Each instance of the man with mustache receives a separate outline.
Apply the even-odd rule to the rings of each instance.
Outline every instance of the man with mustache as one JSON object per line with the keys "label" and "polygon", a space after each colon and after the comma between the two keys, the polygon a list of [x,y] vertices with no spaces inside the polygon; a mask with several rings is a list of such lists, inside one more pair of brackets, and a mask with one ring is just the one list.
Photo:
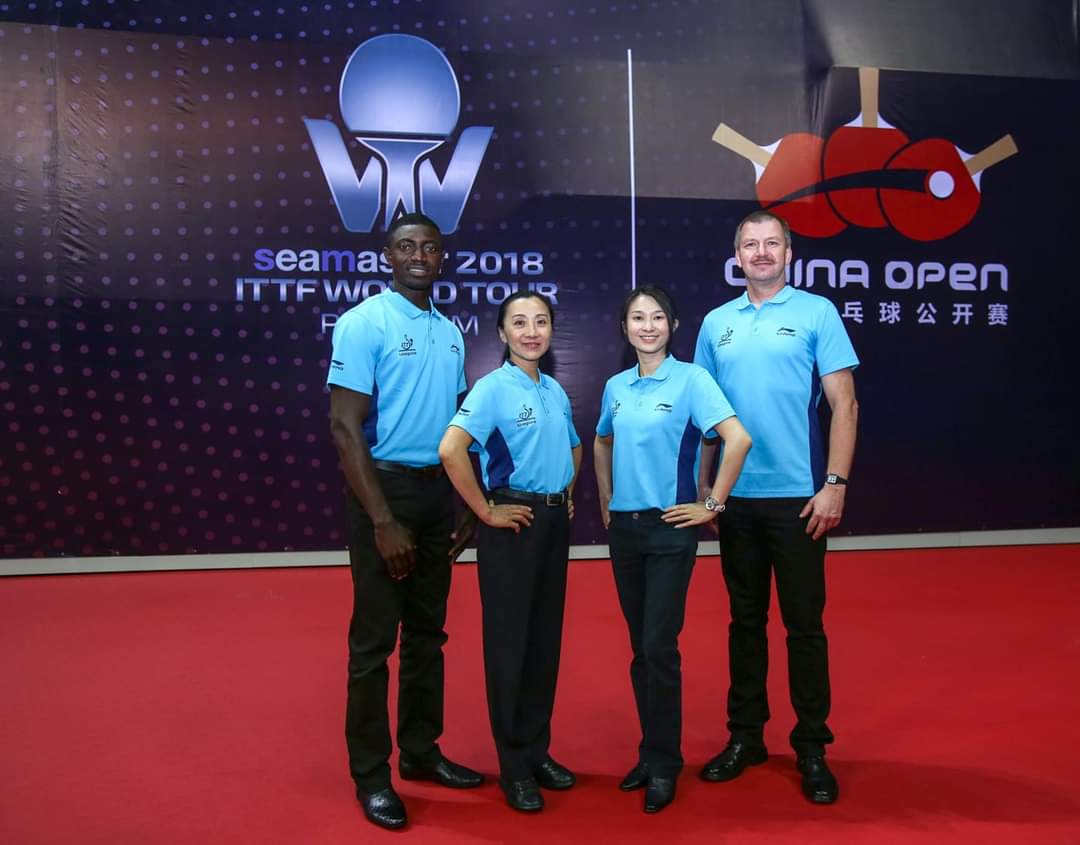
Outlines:
{"label": "man with mustache", "polygon": [[387,708],[388,658],[396,646],[400,627],[398,719],[399,774],[404,779],[430,780],[455,789],[480,786],[483,776],[444,758],[437,743],[443,727],[445,621],[452,561],[472,532],[460,526],[452,535],[452,489],[438,458],[438,444],[466,389],[463,339],[460,330],[434,308],[429,294],[440,272],[443,255],[442,237],[435,222],[420,213],[400,215],[389,228],[383,255],[393,271],[392,287],[345,312],[334,327],[332,357],[327,382],[331,389],[331,432],[350,491],[346,503],[354,603],[350,626],[346,724],[350,769],[366,817],[377,825],[392,829],[406,825],[405,806],[390,783],[391,742]]}
{"label": "man with mustache", "polygon": [[[702,768],[701,777],[710,782],[728,781],[767,759],[762,730],[770,715],[766,692],[768,653],[766,627],[773,574],[787,637],[790,694],[798,722],[790,734],[805,795],[812,803],[833,803],[839,795],[838,783],[825,762],[825,746],[834,740],[826,722],[830,708],[827,643],[822,620],[825,601],[825,534],[841,520],[856,437],[857,409],[852,371],[859,362],[835,306],[828,299],[788,286],[786,278],[792,255],[789,225],[783,219],[767,211],[756,211],[740,222],[735,235],[735,257],[746,278],[746,293],[707,314],[696,345],[695,362],[711,372],[755,442],[718,522],[722,567],[730,602],[728,724],[730,739],[726,748]],[[826,459],[816,410],[823,392],[832,412]],[[699,484],[706,491],[715,462],[716,445],[703,445]]]}

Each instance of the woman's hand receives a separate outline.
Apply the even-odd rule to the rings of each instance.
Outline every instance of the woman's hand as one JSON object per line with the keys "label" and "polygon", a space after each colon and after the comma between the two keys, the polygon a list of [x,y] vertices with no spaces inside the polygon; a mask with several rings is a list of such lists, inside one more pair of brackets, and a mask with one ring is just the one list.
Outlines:
{"label": "woman's hand", "polygon": [[661,519],[677,528],[682,528],[703,525],[713,520],[718,516],[716,512],[708,510],[702,502],[675,505],[664,510]]}
{"label": "woman's hand", "polygon": [[522,527],[528,527],[531,523],[533,517],[531,508],[523,505],[497,504],[492,500],[488,500],[488,510],[480,515],[481,520],[487,525],[493,528],[510,528],[517,534]]}

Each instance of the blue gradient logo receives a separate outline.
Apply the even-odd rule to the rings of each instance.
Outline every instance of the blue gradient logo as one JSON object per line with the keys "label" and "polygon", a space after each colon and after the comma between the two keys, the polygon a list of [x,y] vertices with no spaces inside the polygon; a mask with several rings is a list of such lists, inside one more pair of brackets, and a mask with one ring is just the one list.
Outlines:
{"label": "blue gradient logo", "polygon": [[389,34],[368,39],[354,51],[345,66],[340,85],[340,109],[349,132],[373,154],[359,176],[338,127],[331,120],[303,119],[346,230],[354,232],[371,232],[383,209],[383,226],[388,227],[398,212],[422,211],[435,221],[445,235],[455,231],[493,132],[493,127],[470,126],[462,131],[445,172],[441,180],[427,156],[447,141],[454,129],[460,113],[460,92],[456,75],[443,53],[426,40],[411,35]]}

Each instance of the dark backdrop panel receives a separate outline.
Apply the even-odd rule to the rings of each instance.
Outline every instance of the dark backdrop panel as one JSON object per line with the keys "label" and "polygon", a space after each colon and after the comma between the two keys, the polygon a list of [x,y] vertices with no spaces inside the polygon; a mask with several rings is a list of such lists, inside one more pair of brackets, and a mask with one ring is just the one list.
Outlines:
{"label": "dark backdrop panel", "polygon": [[[451,137],[428,157],[441,178],[468,127],[493,127],[456,231],[449,235],[440,306],[465,329],[470,382],[499,364],[493,314],[511,286],[531,283],[558,297],[554,371],[570,394],[588,448],[604,380],[627,363],[616,312],[633,279],[670,286],[683,310],[675,353],[689,358],[702,315],[742,291],[729,263],[733,225],[759,202],[753,165],[710,139],[722,122],[764,147],[796,132],[826,138],[860,114],[856,65],[906,68],[879,74],[879,113],[911,142],[939,138],[971,154],[1010,134],[1020,151],[982,173],[978,209],[969,223],[950,237],[919,242],[896,228],[847,227],[833,238],[796,235],[794,279],[837,302],[863,361],[857,380],[862,412],[858,458],[843,532],[856,533],[1075,525],[1080,506],[1078,446],[1065,427],[1077,405],[1068,369],[1077,296],[1070,250],[1077,187],[1075,33],[1031,21],[1064,20],[1072,4],[1046,2],[1041,17],[994,3],[950,65],[936,35],[893,62],[896,41],[925,31],[955,32],[971,10],[912,9],[900,34],[892,3],[864,4],[844,17],[823,2],[771,1],[593,9],[570,4],[455,4],[455,10],[368,3],[298,9],[259,4],[154,4],[154,10],[5,7],[0,28],[0,181],[6,188],[0,211],[0,552],[4,557],[324,549],[341,547],[342,482],[327,430],[326,366],[331,322],[356,296],[376,291],[390,276],[364,259],[381,246],[382,231],[348,232],[332,198],[303,119],[332,121],[360,173],[371,154],[347,132],[337,100],[344,62],[370,36],[399,31],[427,39],[444,51],[460,85],[461,113]],[[1009,289],[955,290],[947,282],[896,290],[885,284],[887,264],[1003,266]],[[303,271],[266,267],[282,250],[359,253],[360,266]],[[587,448],[573,542],[603,542]],[[631,215],[628,48],[633,50],[635,213]],[[866,285],[839,284],[843,262],[865,262]],[[881,320],[894,302],[900,321]],[[935,323],[917,321],[932,306]]]}

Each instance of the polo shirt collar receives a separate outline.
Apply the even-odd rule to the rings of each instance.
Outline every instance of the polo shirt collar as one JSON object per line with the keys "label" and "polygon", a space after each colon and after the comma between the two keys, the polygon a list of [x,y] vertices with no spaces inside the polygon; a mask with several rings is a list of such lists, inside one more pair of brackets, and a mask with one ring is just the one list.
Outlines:
{"label": "polo shirt collar", "polygon": [[[762,305],[775,304],[782,304],[789,300],[793,294],[794,289],[790,283],[786,283],[777,294]],[[749,307],[754,307],[750,299],[746,290],[737,300],[737,306],[738,310],[743,310]]]}
{"label": "polo shirt collar", "polygon": [[548,387],[546,382],[548,378],[543,372],[539,373],[540,380],[539,383],[533,381],[531,377],[511,361],[507,360],[503,364],[501,369],[507,372],[514,378],[526,386],[533,387]]}
{"label": "polo shirt collar", "polygon": [[651,379],[657,381],[664,381],[669,377],[677,359],[670,352],[658,368],[653,373],[648,376],[642,376],[638,375],[639,367],[635,366],[634,371],[635,377],[631,383],[635,383],[645,379]]}
{"label": "polo shirt collar", "polygon": [[385,292],[390,297],[389,302],[403,315],[410,319],[415,319],[429,315],[436,317],[441,316],[435,307],[433,301],[429,298],[430,312],[418,307],[402,294],[392,288],[387,288]]}

